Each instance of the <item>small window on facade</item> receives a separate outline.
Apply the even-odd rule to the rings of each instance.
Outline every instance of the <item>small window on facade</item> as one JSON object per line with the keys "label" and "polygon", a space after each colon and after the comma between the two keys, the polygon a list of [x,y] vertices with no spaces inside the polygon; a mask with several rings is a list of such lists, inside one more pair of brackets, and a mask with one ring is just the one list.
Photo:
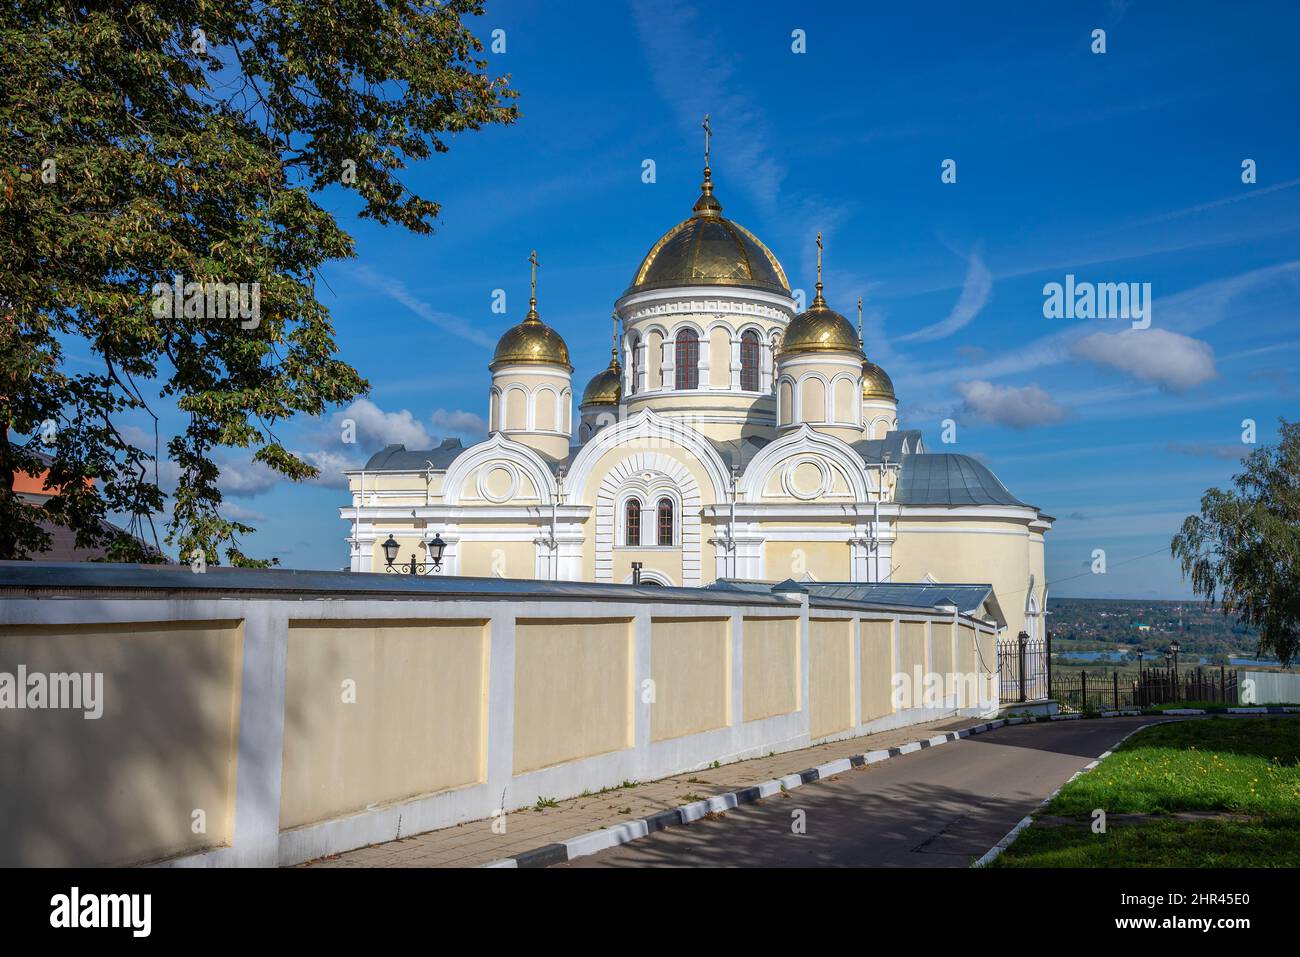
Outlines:
{"label": "small window on facade", "polygon": [[674,508],[672,499],[664,498],[659,501],[657,509],[658,519],[658,546],[672,546],[674,542],[673,530]]}
{"label": "small window on facade", "polygon": [[641,504],[637,498],[627,500],[626,507],[626,521],[625,546],[639,546],[641,542],[640,528],[641,524]]}
{"label": "small window on facade", "polygon": [[740,360],[741,364],[740,385],[742,390],[759,392],[760,384],[761,346],[758,334],[751,329],[742,335],[740,346]]}
{"label": "small window on facade", "polygon": [[698,388],[699,382],[698,360],[699,356],[699,345],[697,333],[690,329],[681,329],[677,335],[675,345],[675,389],[680,390],[693,390]]}

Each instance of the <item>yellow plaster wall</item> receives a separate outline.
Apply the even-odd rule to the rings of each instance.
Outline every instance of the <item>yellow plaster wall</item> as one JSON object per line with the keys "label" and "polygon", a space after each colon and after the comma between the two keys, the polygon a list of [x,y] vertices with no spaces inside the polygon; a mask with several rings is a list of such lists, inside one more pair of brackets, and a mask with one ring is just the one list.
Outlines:
{"label": "yellow plaster wall", "polygon": [[516,774],[633,746],[633,709],[632,631],[630,619],[520,620],[516,623],[514,745],[513,767]]}
{"label": "yellow plaster wall", "polygon": [[850,729],[854,724],[854,680],[852,659],[853,623],[851,619],[811,619],[809,638],[809,708],[810,738],[816,739]]}
{"label": "yellow plaster wall", "polygon": [[[22,664],[28,675],[62,673],[102,674],[99,690],[101,717],[87,720],[85,711],[62,708],[0,710],[0,867],[126,865],[231,842],[244,626],[235,621],[0,627],[0,671],[16,677]],[[205,812],[206,834],[192,832],[195,809]]]}
{"label": "yellow plaster wall", "polygon": [[817,581],[846,581],[850,579],[851,554],[847,543],[835,542],[795,542],[770,540],[764,543],[765,563],[765,578],[775,581],[792,577],[797,579],[806,573],[812,575]]}
{"label": "yellow plaster wall", "polygon": [[921,621],[900,621],[898,671],[906,675],[911,682],[916,666],[921,666],[922,680],[929,669],[926,652],[926,623]]}
{"label": "yellow plaster wall", "polygon": [[893,713],[892,692],[892,679],[896,669],[894,661],[893,621],[863,620],[860,625],[860,663],[862,690],[862,721],[867,722]]}
{"label": "yellow plaster wall", "polygon": [[423,794],[478,783],[485,774],[488,643],[484,621],[327,622],[291,623],[288,638],[285,733],[281,801],[281,828],[286,829]]}
{"label": "yellow plaster wall", "polygon": [[719,389],[729,389],[731,385],[731,374],[730,370],[732,355],[730,336],[726,329],[716,328],[709,334],[710,350],[710,367],[709,382],[712,387]]}
{"label": "yellow plaster wall", "polygon": [[730,619],[725,618],[655,618],[652,622],[651,669],[655,695],[651,713],[651,738],[656,741],[679,737],[726,726],[730,719],[731,685]]}
{"label": "yellow plaster wall", "polygon": [[458,575],[462,576],[531,579],[536,576],[536,545],[530,541],[463,541],[459,542],[459,562]]}
{"label": "yellow plaster wall", "polygon": [[800,709],[799,643],[798,638],[799,619],[795,618],[745,618],[743,625],[743,720],[748,721],[794,712]]}
{"label": "yellow plaster wall", "polygon": [[[901,521],[893,553],[896,567],[892,578],[897,581],[922,581],[928,572],[941,582],[990,583],[993,587],[1013,635],[1024,627],[1024,606],[1031,568],[1029,542],[1023,523],[990,519],[979,522],[978,527],[1008,530],[1016,534],[984,534],[960,525],[909,520]],[[931,532],[914,532],[916,528],[939,529]]]}

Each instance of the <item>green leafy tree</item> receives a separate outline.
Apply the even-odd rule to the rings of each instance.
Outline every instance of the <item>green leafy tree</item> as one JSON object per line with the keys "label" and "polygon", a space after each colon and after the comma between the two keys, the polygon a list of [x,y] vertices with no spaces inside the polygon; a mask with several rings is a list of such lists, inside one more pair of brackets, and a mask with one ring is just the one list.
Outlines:
{"label": "green leafy tree", "polygon": [[[79,545],[108,547],[111,558],[150,560],[150,551],[103,522],[110,512],[136,516],[130,531],[157,536],[151,517],[165,508],[159,464],[177,477],[165,539],[187,558],[201,548],[208,563],[264,564],[243,554],[238,539],[253,527],[222,516],[215,449],[239,448],[287,479],[303,480],[317,471],[283,446],[275,428],[298,413],[316,415],[369,389],[364,379],[337,355],[331,318],[315,294],[319,266],[354,254],[353,240],[315,198],[331,184],[356,192],[362,217],[429,234],[440,209],[436,202],[408,191],[397,175],[408,163],[447,150],[450,136],[517,118],[506,78],[488,77],[480,43],[463,21],[482,14],[482,0],[444,0],[434,3],[298,0],[275,4],[237,0],[75,3],[0,2],[0,559],[29,557],[48,545],[41,518],[75,529]],[[259,285],[257,321],[206,315],[159,315],[159,289],[179,275],[184,282]],[[151,413],[150,400],[175,403],[187,424],[163,449],[138,448],[118,431],[124,415]],[[13,491],[14,472],[42,469],[16,439],[39,431],[50,422],[51,483],[59,491],[43,508],[24,502]]]}
{"label": "green leafy tree", "polygon": [[1257,448],[1243,460],[1244,472],[1233,477],[1234,490],[1209,489],[1201,499],[1201,514],[1188,517],[1170,545],[1195,592],[1213,602],[1220,599],[1224,612],[1259,630],[1259,652],[1273,654],[1286,666],[1294,659],[1300,639],[1300,424],[1281,420],[1279,444]]}

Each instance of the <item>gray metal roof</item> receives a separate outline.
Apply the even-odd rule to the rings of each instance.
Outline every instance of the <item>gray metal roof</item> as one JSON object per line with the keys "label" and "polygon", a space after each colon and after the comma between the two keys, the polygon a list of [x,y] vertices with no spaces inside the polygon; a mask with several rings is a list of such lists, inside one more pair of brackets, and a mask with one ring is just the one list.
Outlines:
{"label": "gray metal roof", "polygon": [[579,601],[622,600],[685,603],[713,602],[787,605],[790,601],[776,594],[739,596],[697,588],[443,576],[415,576],[394,573],[210,567],[198,574],[187,565],[144,565],[121,563],[0,561],[0,592],[12,597],[43,597],[52,593],[90,593],[112,597],[131,597],[151,593],[166,597],[197,593],[211,597],[227,595],[306,599],[324,597],[466,600],[500,598]]}
{"label": "gray metal roof", "polygon": [[421,471],[432,465],[435,470],[445,470],[464,449],[460,439],[450,438],[444,440],[437,448],[429,450],[407,450],[405,446],[400,444],[393,444],[376,453],[369,459],[364,467],[368,471]]}
{"label": "gray metal roof", "polygon": [[854,602],[877,606],[903,607],[930,610],[941,604],[952,603],[964,614],[974,614],[992,593],[992,585],[981,584],[825,582],[787,580],[778,584],[723,579],[706,587],[710,589],[740,591],[747,594],[807,592],[812,600]]}
{"label": "gray metal roof", "polygon": [[[922,443],[922,432],[918,430],[895,430],[887,433],[884,438],[859,441],[851,444],[853,448],[867,465],[876,465],[883,461],[884,454],[888,454],[891,462],[898,463],[915,453],[917,446]],[[908,454],[903,452],[904,442],[907,446]]]}
{"label": "gray metal roof", "polygon": [[773,440],[767,438],[755,436],[744,436],[737,440],[720,440],[705,436],[706,440],[715,448],[723,460],[730,467],[742,472],[747,468],[751,460]]}
{"label": "gray metal roof", "polygon": [[970,456],[951,453],[926,453],[904,456],[894,499],[900,504],[957,506],[970,505],[995,505],[1031,507],[1014,496],[987,467]]}

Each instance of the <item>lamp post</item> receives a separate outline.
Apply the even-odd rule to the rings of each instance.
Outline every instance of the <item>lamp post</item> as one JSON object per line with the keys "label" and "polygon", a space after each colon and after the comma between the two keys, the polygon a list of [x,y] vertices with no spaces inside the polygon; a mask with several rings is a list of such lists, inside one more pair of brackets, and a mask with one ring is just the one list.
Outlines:
{"label": "lamp post", "polygon": [[1167,650],[1164,655],[1166,663],[1166,676],[1170,683],[1171,689],[1175,700],[1177,700],[1177,687],[1174,682],[1173,665],[1173,660],[1174,656],[1172,650]]}
{"label": "lamp post", "polygon": [[1143,667],[1144,652],[1140,647],[1136,653],[1136,658],[1139,667],[1138,692],[1138,707],[1144,706],[1145,702]]}
{"label": "lamp post", "polygon": [[433,540],[425,542],[429,555],[429,562],[419,562],[413,551],[408,563],[396,564],[400,548],[399,544],[391,534],[382,545],[384,552],[387,572],[414,575],[429,574],[441,569],[442,559],[446,546],[440,535],[436,533]]}

